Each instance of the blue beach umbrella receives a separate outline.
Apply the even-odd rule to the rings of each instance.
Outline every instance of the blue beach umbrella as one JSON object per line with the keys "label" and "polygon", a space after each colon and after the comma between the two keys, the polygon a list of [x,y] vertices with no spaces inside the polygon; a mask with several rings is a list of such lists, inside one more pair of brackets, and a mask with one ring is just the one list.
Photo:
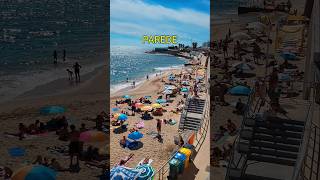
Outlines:
{"label": "blue beach umbrella", "polygon": [[125,114],[120,114],[117,119],[121,121],[126,121],[128,118],[129,117]]}
{"label": "blue beach umbrella", "polygon": [[251,93],[251,89],[247,87],[239,85],[239,86],[232,87],[229,91],[230,94],[235,95],[246,95],[246,96],[250,94]]}
{"label": "blue beach umbrella", "polygon": [[156,102],[160,104],[168,102],[165,100],[167,99],[157,99]]}
{"label": "blue beach umbrella", "polygon": [[135,168],[142,171],[141,172],[141,173],[137,179],[138,180],[147,180],[151,179],[154,175],[154,170],[150,165],[146,164],[142,165],[140,165]]}
{"label": "blue beach umbrella", "polygon": [[9,152],[10,156],[15,157],[20,157],[25,155],[25,149],[19,148],[20,147],[16,147],[8,149],[8,154]]}
{"label": "blue beach umbrella", "polygon": [[44,115],[55,114],[64,113],[66,111],[64,107],[60,106],[46,106],[41,108],[40,109],[40,113]]}
{"label": "blue beach umbrella", "polygon": [[120,109],[116,107],[111,109],[113,110],[111,111],[116,112],[120,110]]}
{"label": "blue beach umbrella", "polygon": [[135,132],[130,133],[128,136],[129,139],[136,140],[141,139],[143,136],[143,134],[138,131],[133,131]]}
{"label": "blue beach umbrella", "polygon": [[295,60],[296,59],[296,55],[294,53],[288,52],[284,52],[280,55],[283,59],[288,60]]}
{"label": "blue beach umbrella", "polygon": [[123,98],[127,99],[131,99],[132,97],[128,95],[124,95]]}
{"label": "blue beach umbrella", "polygon": [[180,91],[183,92],[188,92],[189,91],[188,88],[183,87],[183,89],[182,87]]}

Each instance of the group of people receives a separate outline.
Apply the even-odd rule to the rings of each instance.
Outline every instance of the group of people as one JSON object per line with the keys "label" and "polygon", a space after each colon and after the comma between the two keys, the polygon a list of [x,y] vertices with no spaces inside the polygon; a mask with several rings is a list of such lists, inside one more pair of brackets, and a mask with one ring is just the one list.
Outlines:
{"label": "group of people", "polygon": [[73,81],[73,74],[75,74],[75,80],[76,82],[80,82],[80,69],[83,67],[77,62],[76,61],[74,65],[73,66],[73,70],[75,71],[73,71],[68,68],[66,70],[68,73],[68,77],[69,81]]}

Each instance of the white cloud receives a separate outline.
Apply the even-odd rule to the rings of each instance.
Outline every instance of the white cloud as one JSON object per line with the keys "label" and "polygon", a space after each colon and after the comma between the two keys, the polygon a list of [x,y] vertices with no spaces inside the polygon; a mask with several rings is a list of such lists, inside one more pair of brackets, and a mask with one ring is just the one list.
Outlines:
{"label": "white cloud", "polygon": [[120,19],[152,20],[157,21],[175,21],[179,23],[189,24],[192,25],[199,26],[203,28],[209,28],[210,15],[190,9],[182,8],[184,9],[173,9],[169,8],[159,5],[148,4],[139,0],[111,0],[110,6],[111,12],[111,18]]}

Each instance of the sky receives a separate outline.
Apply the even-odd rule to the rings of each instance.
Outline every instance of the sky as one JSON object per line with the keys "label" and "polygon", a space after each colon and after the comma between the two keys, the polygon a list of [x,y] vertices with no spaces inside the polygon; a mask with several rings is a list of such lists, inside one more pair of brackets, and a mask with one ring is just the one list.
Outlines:
{"label": "sky", "polygon": [[110,0],[110,40],[111,46],[140,46],[144,47],[151,46],[162,46],[160,45],[151,45],[142,43],[142,39],[143,35],[177,35],[177,43],[182,43],[187,45],[191,45],[191,42],[197,42],[201,45],[203,42],[207,42],[209,40],[210,24],[210,0]]}

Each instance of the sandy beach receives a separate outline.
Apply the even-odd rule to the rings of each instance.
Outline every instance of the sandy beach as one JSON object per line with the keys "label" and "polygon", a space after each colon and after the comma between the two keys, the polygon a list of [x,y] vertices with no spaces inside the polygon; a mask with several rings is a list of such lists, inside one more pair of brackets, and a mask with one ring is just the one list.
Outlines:
{"label": "sandy beach", "polygon": [[[138,141],[142,142],[143,146],[136,150],[131,150],[127,148],[122,148],[119,143],[123,136],[127,136],[130,132],[128,131],[121,133],[115,133],[112,131],[118,127],[111,125],[110,132],[110,167],[117,165],[121,159],[124,159],[131,154],[135,154],[125,165],[132,168],[136,167],[139,162],[145,158],[149,158],[153,160],[151,165],[156,171],[166,163],[172,155],[173,152],[177,147],[174,142],[174,137],[179,137],[178,129],[181,113],[177,113],[173,112],[178,106],[179,101],[184,100],[183,96],[178,93],[175,97],[169,98],[174,101],[171,103],[166,103],[167,105],[163,107],[166,111],[162,116],[153,116],[153,119],[149,120],[143,120],[144,124],[144,128],[138,130],[145,136]],[[163,95],[162,92],[164,89],[165,82],[169,84],[168,78],[170,74],[188,74],[185,68],[180,69],[170,70],[164,72],[160,75],[155,76],[155,77],[145,81],[136,88],[130,88],[111,94],[110,105],[111,113],[118,113],[123,111],[128,113],[128,129],[134,128],[136,123],[141,122],[141,113],[135,113],[135,116],[132,116],[127,104],[121,104],[117,106],[115,105],[116,100],[122,100],[124,95],[130,95],[134,101],[135,100],[145,96],[151,96],[150,101],[154,103],[159,95]],[[173,125],[162,123],[162,127],[161,134],[164,142],[159,142],[154,136],[157,132],[157,123],[156,119],[171,119],[177,122]],[[116,107],[121,110],[114,112],[111,110]],[[200,61],[204,63],[206,58],[204,55]],[[176,81],[180,81],[179,77]],[[193,79],[195,77],[191,74]]]}
{"label": "sandy beach", "polygon": [[[59,79],[36,88],[0,106],[1,113],[0,118],[1,131],[0,140],[2,147],[0,151],[1,156],[0,165],[8,167],[15,171],[22,167],[29,165],[35,160],[38,155],[49,158],[54,158],[65,168],[69,168],[69,156],[62,153],[53,152],[46,149],[49,147],[66,147],[70,143],[59,140],[55,132],[49,132],[42,135],[26,136],[28,137],[20,141],[18,137],[4,135],[4,132],[14,133],[18,133],[18,124],[23,123],[27,126],[37,120],[45,123],[57,115],[40,115],[39,110],[42,106],[54,105],[58,105],[65,108],[66,112],[58,115],[66,116],[69,125],[74,124],[78,130],[81,124],[85,123],[87,128],[91,129],[95,127],[95,122],[91,120],[103,111],[107,112],[107,74],[106,67],[104,66],[82,76],[82,80],[80,84],[71,83],[66,79]],[[102,174],[102,169],[88,166],[84,164],[84,161],[80,161],[80,167],[81,169],[79,173],[63,172],[58,172],[57,179],[95,179]],[[20,157],[11,157],[8,153],[8,148],[18,147],[25,150],[25,155]],[[94,146],[106,151],[108,142],[103,143],[93,143]],[[90,145],[85,143],[84,148]]]}

